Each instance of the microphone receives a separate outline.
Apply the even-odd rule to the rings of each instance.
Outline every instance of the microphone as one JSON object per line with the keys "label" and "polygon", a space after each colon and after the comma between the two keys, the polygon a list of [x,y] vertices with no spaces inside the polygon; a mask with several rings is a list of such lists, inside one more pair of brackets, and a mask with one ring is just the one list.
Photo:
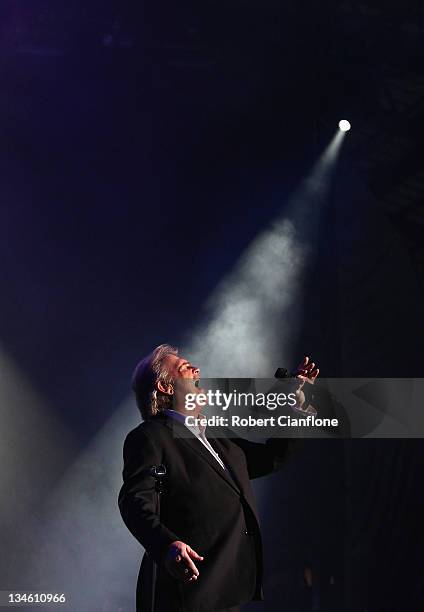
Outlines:
{"label": "microphone", "polygon": [[166,475],[166,467],[162,464],[158,466],[153,465],[152,467],[151,465],[150,471],[151,475],[156,479],[160,479]]}
{"label": "microphone", "polygon": [[291,378],[291,376],[287,369],[285,368],[277,368],[277,369],[274,375],[275,378],[280,379]]}
{"label": "microphone", "polygon": [[156,492],[160,495],[164,492],[164,488],[163,484],[162,479],[167,473],[166,467],[162,464],[156,466],[151,466],[150,471],[151,476],[155,479],[155,488]]}

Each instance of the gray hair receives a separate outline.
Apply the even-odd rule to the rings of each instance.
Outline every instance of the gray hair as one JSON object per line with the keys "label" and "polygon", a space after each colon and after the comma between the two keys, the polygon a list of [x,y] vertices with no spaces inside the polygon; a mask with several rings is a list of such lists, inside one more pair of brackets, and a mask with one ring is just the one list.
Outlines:
{"label": "gray hair", "polygon": [[172,384],[173,380],[168,371],[164,365],[165,358],[170,355],[178,355],[178,349],[168,344],[162,344],[157,347],[147,356],[142,359],[135,368],[132,378],[132,388],[136,397],[137,405],[144,420],[150,419],[156,416],[164,410],[172,406],[172,398],[158,391],[156,385],[159,380],[166,384]]}

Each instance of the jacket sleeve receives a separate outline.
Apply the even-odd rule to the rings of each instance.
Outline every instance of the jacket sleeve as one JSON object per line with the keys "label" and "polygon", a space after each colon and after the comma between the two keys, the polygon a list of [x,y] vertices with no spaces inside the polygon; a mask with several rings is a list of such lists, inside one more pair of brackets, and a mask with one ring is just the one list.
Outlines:
{"label": "jacket sleeve", "polygon": [[123,484],[119,493],[118,504],[123,519],[128,529],[157,563],[161,563],[166,550],[172,542],[179,540],[178,536],[162,524],[157,513],[157,494],[155,490],[155,481],[150,472],[151,467],[161,463],[161,454],[147,434],[139,430],[135,433],[131,431],[125,439],[123,453],[124,460],[123,477]]}
{"label": "jacket sleeve", "polygon": [[303,447],[303,439],[286,438],[282,439],[272,438],[263,443],[252,442],[242,438],[231,438],[231,440],[244,451],[246,459],[249,476],[250,479],[261,477],[272,473],[282,468],[291,456]]}

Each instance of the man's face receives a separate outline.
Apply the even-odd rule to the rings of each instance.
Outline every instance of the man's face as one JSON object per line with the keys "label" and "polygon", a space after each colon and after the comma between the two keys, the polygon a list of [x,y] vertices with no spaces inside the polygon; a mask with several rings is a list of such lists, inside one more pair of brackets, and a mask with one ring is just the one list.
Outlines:
{"label": "man's face", "polygon": [[188,360],[180,356],[176,355],[168,355],[164,361],[164,365],[173,379],[180,378],[192,379],[197,381],[200,377],[200,369],[196,366],[192,365]]}
{"label": "man's face", "polygon": [[[167,369],[170,376],[174,380],[174,384],[165,389],[161,389],[163,392],[173,394],[173,409],[182,412],[186,412],[185,405],[186,394],[196,394],[205,392],[200,387],[200,369],[183,357],[175,355],[168,355],[164,361],[164,367]],[[200,408],[196,408],[195,413],[198,413]],[[189,414],[193,414],[192,410]]]}

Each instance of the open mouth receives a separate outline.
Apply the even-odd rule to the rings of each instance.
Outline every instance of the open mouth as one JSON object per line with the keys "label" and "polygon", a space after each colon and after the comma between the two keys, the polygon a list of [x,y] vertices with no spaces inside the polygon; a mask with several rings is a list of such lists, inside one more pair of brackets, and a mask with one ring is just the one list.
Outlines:
{"label": "open mouth", "polygon": [[200,384],[200,380],[198,378],[196,381],[195,379],[194,385],[199,388]]}

